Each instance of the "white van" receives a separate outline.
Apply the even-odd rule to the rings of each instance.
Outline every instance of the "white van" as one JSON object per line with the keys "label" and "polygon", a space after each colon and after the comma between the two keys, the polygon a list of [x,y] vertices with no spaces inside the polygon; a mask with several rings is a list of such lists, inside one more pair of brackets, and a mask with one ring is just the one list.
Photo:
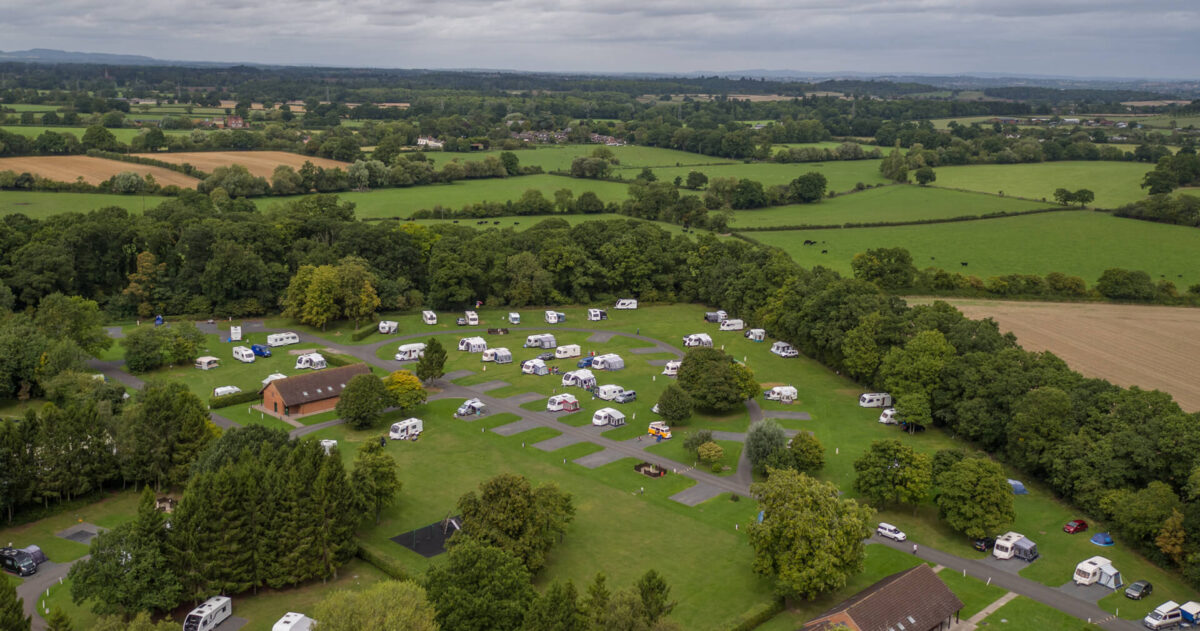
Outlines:
{"label": "white van", "polygon": [[288,612],[278,621],[273,626],[271,631],[313,631],[316,621],[301,613]]}
{"label": "white van", "polygon": [[579,357],[581,354],[581,346],[574,344],[570,344],[566,345],[560,346],[555,349],[555,358],[559,359],[566,358]]}
{"label": "white van", "polygon": [[422,319],[425,324],[430,325],[436,325],[438,320],[435,311],[424,310],[422,313]]}
{"label": "white van", "polygon": [[183,626],[183,631],[210,631],[232,615],[232,603],[230,598],[222,596],[216,596],[210,598],[187,614]]}
{"label": "white van", "polygon": [[414,418],[410,418],[395,423],[390,426],[389,437],[392,440],[414,440],[423,432],[423,423],[422,419]]}
{"label": "white van", "polygon": [[1180,626],[1182,619],[1182,612],[1178,603],[1171,601],[1167,601],[1145,616],[1143,620],[1143,626],[1149,629],[1155,630],[1173,628]]}
{"label": "white van", "polygon": [[233,342],[242,341],[242,326],[230,326],[230,341]]}
{"label": "white van", "polygon": [[744,321],[740,319],[727,319],[720,322],[719,329],[722,331],[736,331],[743,330],[745,327]]}
{"label": "white van", "polygon": [[213,389],[213,396],[226,396],[240,393],[242,392],[240,388],[236,386],[221,386]]}
{"label": "white van", "polygon": [[272,347],[281,346],[299,343],[300,340],[298,334],[291,332],[282,332],[284,333],[269,334],[267,337],[267,344]]}
{"label": "white van", "polygon": [[233,357],[237,360],[246,363],[253,363],[255,360],[255,356],[253,352],[250,348],[243,346],[235,346],[232,350]]}
{"label": "white van", "polygon": [[398,329],[398,322],[394,321],[388,321],[380,321],[378,328],[379,333],[384,334],[390,334],[395,333]]}
{"label": "white van", "polygon": [[467,326],[475,326],[479,324],[479,319],[477,313],[474,311],[466,311],[464,315],[467,321]]}
{"label": "white van", "polygon": [[859,403],[860,407],[868,408],[881,407],[891,407],[893,404],[893,400],[890,394],[886,393],[865,393],[860,396]]}
{"label": "white van", "polygon": [[879,423],[886,424],[898,424],[899,422],[895,408],[885,408],[882,412],[878,420]]}
{"label": "white van", "polygon": [[397,352],[393,358],[397,361],[415,361],[424,356],[426,345],[425,343],[412,343],[399,346]]}

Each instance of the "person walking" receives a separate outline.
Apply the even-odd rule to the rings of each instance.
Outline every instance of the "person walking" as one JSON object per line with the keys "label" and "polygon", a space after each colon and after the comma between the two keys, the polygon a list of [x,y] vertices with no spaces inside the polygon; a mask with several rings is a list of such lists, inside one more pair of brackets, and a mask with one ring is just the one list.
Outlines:
{"label": "person walking", "polygon": [[912,552],[915,556],[917,553],[918,549],[918,545],[914,543],[913,545]]}

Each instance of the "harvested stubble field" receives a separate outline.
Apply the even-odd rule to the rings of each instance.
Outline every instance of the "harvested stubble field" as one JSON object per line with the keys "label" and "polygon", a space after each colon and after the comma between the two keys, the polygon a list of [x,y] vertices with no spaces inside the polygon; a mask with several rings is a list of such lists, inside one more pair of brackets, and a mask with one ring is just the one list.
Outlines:
{"label": "harvested stubble field", "polygon": [[89,184],[98,184],[121,172],[131,171],[144,176],[150,173],[160,185],[175,185],[187,188],[194,188],[199,180],[165,168],[85,156],[40,156],[36,157],[22,157],[0,158],[0,171],[28,172],[52,180],[64,182],[73,182],[80,177]]}
{"label": "harvested stubble field", "polygon": [[1066,361],[1071,368],[1089,376],[1103,378],[1120,385],[1162,390],[1173,395],[1186,412],[1200,411],[1200,383],[1195,377],[1200,374],[1200,339],[1194,333],[1200,329],[1200,309],[1176,307],[1082,303],[1019,302],[979,300],[948,300],[968,316],[977,319],[991,317],[997,321],[1002,331],[1014,333],[1023,347],[1036,351],[1049,350]]}
{"label": "harvested stubble field", "polygon": [[286,165],[298,170],[308,161],[319,167],[348,169],[349,164],[329,159],[280,151],[221,151],[219,152],[191,152],[134,154],[143,157],[151,158],[175,164],[187,163],[206,172],[212,172],[215,168],[237,164],[244,166],[254,175],[270,178],[278,165]]}

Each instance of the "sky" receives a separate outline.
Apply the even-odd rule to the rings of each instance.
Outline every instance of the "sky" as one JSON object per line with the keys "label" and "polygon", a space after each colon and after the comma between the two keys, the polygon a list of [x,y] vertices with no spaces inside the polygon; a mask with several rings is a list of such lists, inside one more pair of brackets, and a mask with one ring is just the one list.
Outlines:
{"label": "sky", "polygon": [[33,48],[144,55],[162,59],[401,68],[490,68],[534,71],[645,72],[731,71],[749,69],[846,72],[948,74],[976,72],[1040,75],[1200,79],[1200,0],[469,0],[77,0],[4,0],[0,13],[0,49],[9,51]]}

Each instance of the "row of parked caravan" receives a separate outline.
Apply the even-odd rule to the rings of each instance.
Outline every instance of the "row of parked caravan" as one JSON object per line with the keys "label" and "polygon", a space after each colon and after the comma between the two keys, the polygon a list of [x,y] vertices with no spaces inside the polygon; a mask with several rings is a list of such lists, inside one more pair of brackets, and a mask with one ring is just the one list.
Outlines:
{"label": "row of parked caravan", "polygon": [[[182,625],[183,631],[211,631],[215,629],[232,616],[232,600],[225,596],[216,596],[208,599],[192,610],[187,614]],[[295,612],[288,612],[272,625],[272,631],[310,631],[316,628],[317,622],[304,614]]]}
{"label": "row of parked caravan", "polygon": [[[456,323],[461,326],[477,326],[480,322],[477,312],[472,310],[466,310],[462,317],[457,318]],[[557,324],[565,322],[567,318],[565,313],[553,310],[545,310],[543,319],[550,324]],[[398,331],[399,323],[395,321],[386,320],[379,323],[379,333],[384,334],[393,334]],[[608,319],[607,311],[603,309],[590,308],[587,314],[587,321],[599,321]],[[637,309],[638,303],[637,299],[619,299],[613,308],[620,310],[632,310]],[[424,324],[429,325],[435,325],[439,322],[436,312],[429,310],[424,310],[421,317]],[[521,324],[521,314],[517,312],[508,312],[507,317],[508,324]]]}
{"label": "row of parked caravan", "polygon": [[[730,319],[724,310],[704,313],[704,321],[719,324],[720,331],[740,331],[745,329],[745,322],[740,319]],[[714,347],[713,338],[707,333],[695,333],[683,337],[683,345],[688,348],[709,347]],[[772,345],[770,352],[784,358],[794,358],[799,356],[799,351],[787,342],[775,341]],[[744,331],[743,335],[746,339],[756,342],[765,342],[767,335],[765,329],[757,328],[752,328]]]}

